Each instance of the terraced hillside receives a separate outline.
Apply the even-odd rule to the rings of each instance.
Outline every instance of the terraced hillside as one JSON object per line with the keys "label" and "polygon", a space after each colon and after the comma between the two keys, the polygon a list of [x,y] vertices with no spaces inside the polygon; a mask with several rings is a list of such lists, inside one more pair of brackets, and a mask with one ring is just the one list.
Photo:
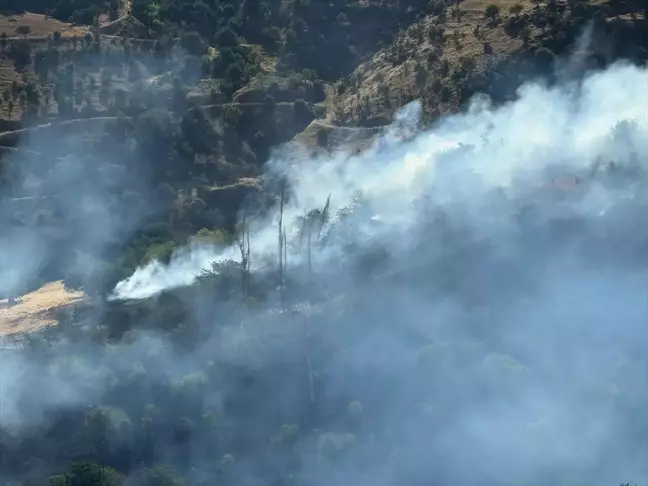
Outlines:
{"label": "terraced hillside", "polygon": [[646,20],[638,5],[613,2],[533,2],[465,0],[452,5],[440,15],[430,15],[420,18],[401,32],[395,41],[377,52],[371,59],[364,62],[339,86],[327,118],[329,122],[348,124],[384,124],[404,102],[417,98],[423,100],[429,119],[434,119],[443,114],[454,112],[476,92],[485,92],[499,101],[509,98],[522,81],[540,75],[551,75],[553,69],[565,69],[567,62],[553,66],[554,57],[570,51],[572,67],[576,70],[602,66],[620,56],[645,62],[648,57],[646,50]]}
{"label": "terraced hillside", "polygon": [[[646,174],[636,154],[645,149],[637,107],[642,102],[635,68],[613,83],[620,105],[608,108],[599,95],[582,119],[565,115],[586,142],[573,143],[551,126],[540,126],[560,140],[541,140],[541,154],[593,152],[580,173],[532,181],[529,192],[483,191],[472,183],[472,159],[495,164],[535,152],[483,139],[485,151],[463,145],[446,159],[466,166],[466,175],[432,165],[428,155],[444,145],[421,138],[400,141],[374,157],[352,158],[386,132],[395,112],[414,100],[422,101],[422,129],[465,107],[475,93],[488,94],[494,106],[514,99],[518,87],[529,79],[573,81],[623,58],[637,65],[648,61],[646,0],[0,0],[0,302],[0,486],[400,486],[508,484],[574,486],[645,484],[648,425],[646,390],[644,232]],[[595,186],[603,192],[616,184],[628,189],[618,210],[582,216],[579,196]],[[512,132],[515,143],[534,145],[538,137],[523,117]],[[609,201],[596,192],[595,208]]]}

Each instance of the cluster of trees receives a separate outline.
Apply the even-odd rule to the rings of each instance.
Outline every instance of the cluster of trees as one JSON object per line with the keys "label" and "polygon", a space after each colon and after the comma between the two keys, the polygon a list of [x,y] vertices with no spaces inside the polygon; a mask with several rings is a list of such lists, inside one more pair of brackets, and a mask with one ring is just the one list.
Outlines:
{"label": "cluster of trees", "polygon": [[[79,170],[85,180],[98,182],[98,190],[110,193],[108,211],[116,221],[132,221],[124,215],[130,212],[144,218],[140,228],[125,230],[113,244],[92,256],[102,262],[90,277],[98,293],[154,255],[166,255],[202,227],[218,227],[231,232],[242,200],[252,189],[237,180],[257,177],[273,146],[290,139],[314,118],[313,103],[324,100],[324,84],[312,70],[256,77],[260,80],[239,103],[232,103],[232,95],[259,68],[253,50],[231,38],[231,47],[221,47],[216,57],[196,31],[188,31],[176,40],[164,36],[152,42],[114,39],[106,42],[96,33],[68,40],[54,34],[47,43],[35,46],[23,40],[3,40],[2,50],[23,72],[21,81],[16,81],[1,93],[2,114],[9,119],[21,113],[23,125],[27,126],[57,119],[69,120],[69,129],[52,128],[47,134],[29,141],[28,136],[5,137],[2,145],[12,145],[35,152],[34,171],[17,170],[15,165],[27,166],[27,161],[7,157],[0,169],[2,187],[14,197],[31,196],[20,189],[28,176],[48,185],[51,174],[42,169],[56,167],[61,157],[84,160]],[[88,276],[82,278],[70,259],[80,249],[70,242],[78,241],[82,208],[68,208],[65,203],[67,188],[53,185],[46,199],[38,199],[30,214],[10,214],[5,221],[8,227],[29,224],[40,230],[59,229],[52,245],[68,255],[46,273],[51,279],[68,275],[69,287],[79,287]],[[120,174],[117,181],[100,176],[106,169]],[[101,126],[105,128],[82,137],[85,127]],[[141,214],[147,206],[157,208],[149,214]],[[208,88],[195,86],[201,78]],[[152,78],[161,79],[159,83],[146,82]],[[127,183],[138,180],[143,186]]]}
{"label": "cluster of trees", "polygon": [[[77,147],[67,147],[55,156],[97,150],[149,181],[148,191],[164,202],[157,213],[146,218],[146,225],[167,227],[153,238],[146,231],[130,233],[129,243],[123,242],[119,275],[132,269],[156,247],[164,254],[203,227],[219,227],[232,232],[242,195],[250,191],[236,184],[240,177],[257,177],[272,147],[290,138],[314,119],[314,104],[326,99],[326,79],[342,78],[368,48],[374,49],[399,27],[426,12],[439,17],[425,29],[418,25],[406,34],[419,40],[432,38],[436,47],[424,62],[408,63],[408,50],[398,41],[386,50],[386,58],[396,65],[406,65],[413,81],[396,99],[384,80],[377,80],[381,102],[392,110],[416,97],[422,98],[432,117],[441,105],[468,100],[476,91],[488,92],[496,101],[506,100],[527,75],[549,71],[555,55],[571,44],[590,18],[600,19],[601,8],[582,2],[536,2],[531,11],[514,4],[505,20],[496,5],[486,6],[484,30],[501,21],[509,35],[523,37],[525,48],[483,72],[470,57],[461,58],[458,66],[452,66],[443,57],[443,48],[450,42],[461,44],[461,37],[444,29],[444,17],[459,10],[440,1],[401,0],[396,7],[387,2],[365,4],[341,0],[325,3],[299,0],[282,9],[277,3],[228,0],[197,2],[134,0],[132,12],[158,35],[154,40],[102,38],[96,30],[81,38],[63,39],[57,33],[40,46],[21,39],[0,38],[1,54],[11,59],[23,78],[0,92],[0,114],[10,119],[20,115],[25,125],[48,121],[57,117],[67,119],[113,116],[104,134],[90,138]],[[598,26],[620,41],[613,44],[619,55],[645,56],[646,37],[622,22],[598,22]],[[357,116],[362,124],[384,124],[386,118],[373,116],[378,108],[367,98],[357,100]],[[259,43],[277,58],[276,70],[270,73],[263,70],[264,54],[247,42]],[[338,93],[359,88],[364,82],[360,73],[337,84]],[[37,207],[34,212],[44,221],[67,228],[64,216],[51,217]],[[3,187],[16,186],[15,170],[3,167]],[[57,2],[55,9],[71,5],[78,9],[95,7],[88,2]],[[123,189],[124,204],[131,204],[139,189],[128,187]],[[541,32],[531,40],[530,27]],[[602,57],[592,56],[592,62],[606,62]],[[113,8],[111,3],[101,5],[100,9]],[[148,205],[145,199],[133,207]]]}
{"label": "cluster of trees", "polygon": [[[401,1],[398,6],[384,2],[366,5],[360,2],[343,0],[322,3],[308,0],[298,0],[285,9],[277,2],[233,0],[186,1],[172,0],[157,1],[149,0],[133,0],[131,13],[157,34],[177,38],[193,31],[203,40],[191,39],[191,53],[200,57],[201,44],[236,50],[240,40],[261,45],[269,52],[280,56],[282,66],[291,70],[313,69],[317,75],[330,80],[346,75],[354,68],[361,56],[375,49],[377,44],[388,41],[402,23],[410,21],[421,13],[438,9],[438,2],[414,0]],[[100,13],[108,12],[115,18],[119,9],[119,0],[58,0],[53,4],[36,0],[21,2],[11,0],[7,8],[10,12],[29,10],[47,13],[57,18],[81,24],[93,25]],[[222,70],[228,69],[231,64],[236,64],[231,70],[233,84],[247,75],[245,65],[228,55],[228,60]],[[365,22],[369,16],[373,22]]]}
{"label": "cluster of trees", "polygon": [[[280,486],[312,485],[344,478],[355,483],[388,473],[394,484],[418,484],[417,479],[444,475],[445,442],[454,444],[455,437],[425,435],[412,446],[411,423],[430,433],[444,431],[462,409],[487,411],[490,404],[520,403],[525,391],[556,375],[552,367],[530,369],[497,347],[498,320],[488,321],[488,331],[474,324],[474,316],[446,325],[442,343],[425,335],[423,323],[405,317],[412,303],[383,302],[375,298],[377,279],[376,256],[361,264],[366,255],[349,253],[348,260],[362,268],[353,290],[341,287],[334,271],[331,283],[308,264],[306,282],[280,257],[275,272],[250,276],[246,261],[255,245],[242,234],[242,261],[221,262],[199,279],[194,287],[166,294],[150,302],[118,304],[102,309],[92,308],[62,320],[62,325],[27,338],[24,356],[29,362],[20,381],[28,386],[14,388],[20,399],[20,412],[30,426],[0,430],[1,472],[21,486],[172,486],[219,484],[233,486],[253,481]],[[412,277],[418,292],[465,298],[491,298],[488,287],[469,297],[471,267],[464,265],[461,256],[483,254],[484,247],[448,222],[421,236],[422,246],[445,241],[457,260],[442,258],[443,271],[420,263],[399,278]],[[612,402],[622,421],[615,422],[622,437],[644,448],[646,396],[629,388],[621,374],[613,386],[596,376],[585,385],[590,400],[608,405]],[[303,216],[304,252],[317,243],[320,228],[329,220],[327,203]],[[549,417],[516,432],[544,444],[558,426]],[[251,299],[260,298],[259,288],[276,289],[280,282],[284,312],[276,313]],[[336,231],[363,206],[360,198],[329,229],[329,239],[344,236]],[[575,478],[562,464],[544,464],[543,469],[556,480]],[[627,357],[622,369],[629,376],[646,365],[643,358]],[[379,356],[384,336],[394,345],[394,355]],[[225,241],[231,237],[203,230],[197,237]],[[546,477],[532,477],[530,484],[545,485]],[[328,296],[322,308],[308,303],[322,298]],[[64,401],[56,399],[58,387],[66,392]],[[324,288],[304,285],[317,280]],[[460,448],[470,450],[471,444],[461,443]],[[284,235],[279,217],[278,235]],[[431,270],[440,278],[429,279]],[[341,269],[347,262],[331,265]]]}
{"label": "cluster of trees", "polygon": [[[482,20],[472,19],[468,22],[462,21],[463,15],[459,2],[440,6],[437,17],[430,22],[418,22],[401,32],[397,39],[385,48],[383,59],[389,63],[390,71],[400,73],[387,81],[384,76],[388,70],[377,61],[376,73],[372,73],[372,66],[338,82],[338,96],[343,102],[335,109],[338,120],[359,123],[363,125],[384,124],[399,107],[415,98],[423,101],[426,116],[432,121],[441,113],[456,109],[478,92],[489,94],[497,102],[511,98],[522,82],[542,76],[552,79],[555,58],[571,49],[588,25],[592,26],[596,37],[610,39],[612,44],[600,49],[596,43],[590,46],[584,70],[600,68],[615,59],[625,58],[638,63],[645,63],[648,59],[648,33],[638,7],[615,3],[599,5],[584,1],[564,2],[536,0],[533,6],[525,9],[521,4],[513,4],[505,11],[496,4],[489,4],[484,9]],[[489,41],[494,35],[509,36],[522,41],[522,46],[513,53],[495,52]],[[483,56],[462,55],[468,38],[483,45]],[[363,91],[364,77],[370,78],[376,86],[375,95],[370,88]],[[417,51],[418,47],[424,44],[432,47]],[[451,47],[451,56],[445,55]]]}
{"label": "cluster of trees", "polygon": [[[38,46],[21,39],[0,38],[2,52],[23,76],[0,93],[2,115],[12,119],[20,108],[25,126],[57,117],[71,119],[109,114],[101,130],[85,133],[83,120],[70,138],[62,127],[23,145],[33,151],[33,160],[4,159],[0,168],[0,190],[23,205],[30,186],[40,190],[25,211],[10,211],[3,198],[0,224],[3,228],[24,227],[43,236],[56,260],[44,266],[42,278],[65,278],[66,285],[101,297],[145,261],[168,260],[174,249],[197,237],[228,244],[241,234],[238,215],[244,200],[273,201],[275,197],[240,179],[257,177],[273,146],[289,139],[314,118],[314,104],[325,100],[326,81],[344,78],[364,56],[425,12],[440,15],[436,22],[414,34],[434,39],[438,50],[412,68],[413,85],[397,102],[398,106],[420,95],[429,107],[440,101],[465,100],[477,90],[488,92],[497,101],[506,99],[528,73],[548,72],[554,56],[572,42],[588,19],[596,18],[600,9],[585,2],[537,2],[532,12],[513,5],[505,20],[496,5],[486,7],[484,29],[501,22],[509,34],[524,39],[524,50],[483,74],[468,57],[452,68],[441,56],[445,44],[462,40],[443,27],[446,2],[422,0],[375,2],[296,0],[289,2],[246,0],[133,0],[131,12],[157,35],[150,41],[102,38],[98,32],[66,41],[57,35]],[[360,375],[352,386],[329,389],[338,350],[360,344],[366,335],[367,303],[340,316],[308,317],[304,313],[275,317],[254,315],[255,303],[281,289],[284,298],[310,287],[290,283],[285,260],[278,263],[279,272],[252,279],[248,268],[255,248],[241,239],[241,262],[223,262],[201,277],[191,289],[165,294],[153,303],[110,306],[97,316],[95,308],[29,341],[25,353],[36,366],[34,373],[89,393],[98,380],[107,385],[89,407],[72,406],[48,410],[44,422],[24,433],[0,430],[0,471],[24,486],[179,486],[186,484],[242,485],[245,473],[274,486],[314,483],[323,474],[351,474],[352,464],[377,460],[353,454],[359,444],[386,460],[397,456],[398,433],[381,427],[380,404],[396,375],[383,376],[373,388],[374,375]],[[260,367],[250,361],[221,358],[219,326],[251,319],[259,329],[290,329],[286,339],[296,339]],[[83,0],[8,0],[7,9],[41,11],[67,21],[90,24],[104,11],[116,19],[119,2]],[[419,342],[421,368],[414,372],[427,379],[459,356],[468,363],[478,362],[485,356],[468,354],[462,342],[451,343],[447,355],[411,329],[403,329],[403,341]],[[645,56],[645,52],[629,46],[645,44],[647,36],[624,22],[597,23],[617,39],[615,55]],[[130,341],[133,328],[151,328],[171,345],[170,355]],[[403,390],[417,398],[403,409],[404,415],[420,417],[421,403],[445,392],[440,382],[427,395],[415,386]],[[304,216],[305,243],[308,252],[327,207]],[[85,235],[110,220],[112,239],[99,245]],[[219,303],[217,324],[197,318],[196,300],[213,315],[215,298]],[[408,61],[408,52],[395,42],[386,55],[396,65]],[[275,73],[263,71],[263,54],[249,44],[259,44],[277,60]],[[358,103],[359,119],[369,125],[374,107],[365,98]],[[24,413],[38,412],[39,388],[24,398]],[[262,356],[268,343],[249,342],[245,356]],[[515,374],[521,368],[510,358],[489,360]],[[365,81],[359,76],[336,85],[339,93]],[[381,256],[370,255],[357,264],[360,275]],[[385,82],[377,87],[385,103],[395,103]],[[315,337],[304,330],[312,328],[345,330]],[[280,255],[286,248],[285,235],[279,227]],[[206,82],[207,96],[191,96],[199,88]],[[159,370],[179,364],[175,372],[161,375]],[[531,26],[542,34],[531,39]],[[367,416],[366,407],[372,408],[373,424]]]}
{"label": "cluster of trees", "polygon": [[[289,8],[283,8],[280,3],[272,2],[233,0],[213,0],[206,2],[195,2],[136,0],[132,3],[134,15],[156,31],[179,35],[187,30],[195,30],[207,43],[221,47],[233,47],[239,38],[262,45],[268,52],[279,54],[282,67],[295,70],[311,69],[324,79],[335,79],[345,75],[354,68],[360,56],[376,47],[379,42],[388,40],[401,23],[429,9],[429,1],[401,1],[398,8],[386,3],[364,5],[359,2],[342,0],[325,3],[306,0],[293,1]],[[373,22],[365,22],[370,17]]]}
{"label": "cluster of trees", "polygon": [[[23,77],[23,84],[34,83],[42,101],[41,106],[34,102],[42,118],[57,115],[64,118],[75,118],[94,115],[96,111],[114,115],[119,110],[128,115],[142,111],[138,101],[147,98],[149,103],[166,104],[166,94],[155,90],[158,85],[150,86],[143,82],[153,75],[163,76],[172,89],[172,109],[180,113],[189,106],[186,101],[187,91],[202,79],[213,79],[210,97],[200,104],[225,103],[253,78],[261,79],[251,101],[262,103],[267,95],[277,101],[292,102],[302,99],[310,103],[322,102],[325,97],[324,83],[313,70],[285,71],[263,79],[260,67],[261,59],[259,53],[250,47],[240,43],[240,38],[229,29],[224,29],[219,36],[219,43],[215,50],[195,31],[186,31],[177,41],[165,35],[151,41],[120,39],[103,40],[97,32],[82,37],[62,40],[57,32],[47,42],[34,47],[29,41],[3,38],[0,43],[1,53],[13,61],[15,68]],[[126,91],[134,92],[137,96],[129,96],[138,102],[132,106],[127,103]],[[31,80],[30,73],[36,76],[37,80]]]}

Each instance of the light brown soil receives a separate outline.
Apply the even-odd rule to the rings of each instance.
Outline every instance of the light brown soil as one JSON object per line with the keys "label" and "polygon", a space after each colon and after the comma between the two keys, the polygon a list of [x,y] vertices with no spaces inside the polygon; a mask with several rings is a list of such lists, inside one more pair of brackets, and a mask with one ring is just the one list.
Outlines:
{"label": "light brown soil", "polygon": [[10,306],[7,299],[0,300],[0,337],[31,332],[55,324],[54,311],[81,301],[86,295],[82,292],[70,292],[66,291],[61,281],[56,281],[45,285],[39,289],[23,296],[15,304]]}
{"label": "light brown soil", "polygon": [[21,15],[14,15],[8,16],[0,15],[0,33],[5,33],[10,38],[23,38],[15,32],[18,26],[23,25],[30,27],[31,31],[27,36],[27,39],[33,39],[44,38],[57,32],[60,32],[62,37],[72,37],[76,35],[80,37],[84,36],[86,32],[80,28],[71,25],[52,18],[46,17],[44,15],[27,12]]}
{"label": "light brown soil", "polygon": [[323,149],[318,146],[317,137],[320,131],[326,132],[326,149],[331,152],[340,150],[350,152],[359,151],[368,148],[375,137],[382,133],[382,128],[354,127],[342,127],[332,125],[323,120],[314,120],[308,127],[294,137],[292,143],[296,148],[300,147],[310,151],[315,151]]}
{"label": "light brown soil", "polygon": [[[400,98],[404,94],[409,94],[416,98],[420,97],[421,90],[415,83],[416,64],[428,66],[428,83],[435,79],[439,80],[454,92],[454,85],[449,76],[440,74],[439,67],[444,59],[448,64],[450,73],[457,69],[465,59],[473,59],[475,72],[485,72],[496,62],[522,47],[523,43],[519,37],[511,37],[505,33],[502,22],[491,26],[484,17],[484,10],[490,3],[500,7],[502,20],[507,17],[511,6],[519,3],[525,11],[532,9],[530,0],[464,0],[458,5],[462,18],[457,18],[449,8],[444,22],[431,15],[421,19],[407,29],[403,30],[394,42],[405,54],[403,63],[391,63],[386,49],[380,50],[369,60],[359,65],[348,80],[361,80],[358,86],[353,84],[341,95],[334,95],[330,97],[326,121],[332,124],[357,124],[359,106],[367,102],[371,107],[379,107],[383,105],[379,91],[381,85],[387,86],[392,100]],[[441,102],[436,95],[430,96],[432,87],[428,84],[422,89],[441,114],[456,111],[457,101],[454,97],[446,102]],[[430,38],[429,32],[437,22],[444,27],[446,40],[442,47]],[[390,109],[380,109],[374,114],[391,119],[395,108],[402,104],[392,101]],[[431,52],[436,52],[439,57],[431,66],[427,58]],[[484,51],[484,42],[491,45],[492,53],[487,55]],[[416,29],[424,33],[421,41],[415,33]],[[537,28],[530,27],[531,37],[537,33]]]}

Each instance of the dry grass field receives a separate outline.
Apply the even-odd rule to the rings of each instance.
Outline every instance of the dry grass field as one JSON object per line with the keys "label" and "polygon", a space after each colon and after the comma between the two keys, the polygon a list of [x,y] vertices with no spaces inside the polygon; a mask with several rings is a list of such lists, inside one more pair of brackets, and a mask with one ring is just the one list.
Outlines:
{"label": "dry grass field", "polygon": [[[73,37],[74,35],[81,36],[85,35],[86,30],[40,14],[30,13],[8,16],[0,15],[0,34],[4,33],[9,38],[13,38],[42,39],[46,38],[56,32],[60,33],[62,37]],[[29,27],[30,31],[26,36],[18,34],[17,30],[19,26],[24,26]]]}
{"label": "dry grass field", "polygon": [[0,337],[32,332],[57,323],[54,315],[54,311],[81,301],[86,295],[82,292],[69,292],[65,290],[62,281],[47,284],[35,291],[22,296],[15,304],[10,305],[7,299],[0,300]]}

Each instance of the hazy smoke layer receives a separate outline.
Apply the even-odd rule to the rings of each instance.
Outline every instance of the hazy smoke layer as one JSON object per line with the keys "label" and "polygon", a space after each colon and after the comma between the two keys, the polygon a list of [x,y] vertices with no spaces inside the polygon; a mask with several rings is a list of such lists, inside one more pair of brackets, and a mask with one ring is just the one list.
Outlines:
{"label": "hazy smoke layer", "polygon": [[[646,318],[648,307],[648,190],[648,111],[648,70],[618,64],[577,84],[551,88],[536,84],[523,87],[516,102],[494,109],[478,98],[466,113],[446,118],[431,130],[416,134],[419,105],[409,105],[372,149],[360,155],[304,160],[274,158],[268,168],[269,175],[284,174],[290,182],[284,219],[289,231],[288,275],[320,286],[311,294],[328,296],[323,305],[305,304],[304,321],[261,305],[256,311],[193,296],[174,301],[151,320],[182,307],[208,337],[183,355],[158,336],[133,333],[117,345],[86,348],[81,344],[56,343],[57,354],[67,358],[54,368],[20,357],[6,357],[0,372],[5,390],[1,405],[6,423],[35,423],[53,408],[106,403],[128,410],[135,421],[146,405],[166,396],[146,387],[147,380],[185,382],[170,407],[213,411],[237,422],[235,430],[247,439],[231,484],[269,484],[270,440],[283,423],[300,422],[295,485],[324,486],[347,484],[387,486],[442,484],[469,486],[495,485],[648,485],[648,336]],[[166,266],[154,262],[116,286],[115,299],[138,299],[190,283],[212,260],[237,257],[238,247],[220,250],[203,246],[185,248]],[[214,482],[214,458],[229,452],[230,444],[203,442],[198,433],[191,444],[168,450],[169,458],[193,450],[186,472],[189,486]],[[276,265],[277,221],[273,218],[251,222],[252,268]],[[299,237],[304,213],[322,207],[330,194],[332,219],[313,240],[312,271],[305,272],[306,244]],[[229,382],[228,365],[251,368],[259,389],[243,393]],[[303,377],[305,349],[312,349],[313,386]],[[129,378],[122,388],[113,389],[116,375]],[[231,390],[242,402],[226,409]],[[266,468],[254,469],[259,455]]]}
{"label": "hazy smoke layer", "polygon": [[[330,193],[332,214],[349,204],[354,195],[360,193],[381,225],[378,231],[375,226],[358,229],[370,232],[383,231],[387,234],[404,231],[413,222],[418,210],[411,204],[422,196],[431,197],[439,204],[464,204],[480,206],[483,202],[480,197],[493,188],[505,188],[515,192],[523,192],[534,186],[550,184],[553,177],[587,173],[598,163],[605,164],[619,157],[627,158],[632,152],[645,154],[648,119],[644,103],[637,101],[648,99],[647,73],[645,69],[626,65],[616,65],[603,72],[589,76],[583,83],[549,88],[539,84],[528,84],[519,89],[519,99],[493,110],[486,99],[476,98],[467,113],[447,117],[432,129],[411,137],[418,123],[419,107],[415,102],[402,111],[391,129],[369,151],[357,156],[340,155],[314,160],[273,159],[270,163],[270,171],[283,173],[288,176],[293,194],[285,212],[285,221],[291,222],[313,208],[321,208]],[[197,252],[181,251],[167,267],[155,262],[137,270],[134,275],[117,285],[113,296],[118,299],[146,298],[166,289],[187,285],[212,261],[236,256],[236,249],[219,250],[202,248]],[[276,220],[256,224],[252,238],[255,254],[268,256],[277,250]],[[588,198],[587,211],[603,211],[608,203],[602,193]],[[291,229],[294,237],[300,227],[296,222]],[[553,167],[560,169],[554,174],[546,172]],[[327,258],[320,254],[312,258]]]}
{"label": "hazy smoke layer", "polygon": [[[341,318],[314,317],[311,326],[342,351],[318,373],[326,377],[327,397],[358,397],[367,405],[362,426],[379,434],[363,440],[342,464],[332,467],[304,458],[305,482],[326,486],[343,483],[387,485],[440,483],[477,484],[615,484],[625,480],[648,485],[647,450],[640,437],[648,431],[648,416],[640,411],[648,393],[648,360],[643,356],[648,342],[644,316],[648,310],[645,215],[648,208],[645,165],[648,155],[648,113],[642,100],[648,100],[648,70],[620,64],[577,83],[550,88],[532,83],[521,88],[517,101],[493,109],[484,98],[475,99],[467,112],[446,118],[429,130],[416,134],[420,107],[415,103],[405,108],[384,136],[368,151],[359,155],[339,154],[314,160],[274,158],[267,172],[287,176],[291,194],[283,216],[289,231],[289,267],[295,275],[307,255],[299,240],[301,217],[314,208],[322,208],[330,194],[332,219],[313,248],[311,279],[333,293],[352,295],[356,307]],[[139,298],[189,283],[209,260],[236,257],[237,248],[180,254],[168,267],[150,264],[116,287],[115,298]],[[253,268],[262,268],[265,255],[271,263],[277,247],[277,220],[256,221],[252,227]],[[273,348],[265,336],[264,354],[271,362],[287,350]],[[237,359],[259,359],[259,350],[237,347]],[[358,276],[369,271],[378,276],[361,284]],[[262,329],[282,329],[286,324],[280,320]],[[260,339],[261,326],[249,333]],[[334,313],[334,303],[324,313]]]}
{"label": "hazy smoke layer", "polygon": [[117,284],[112,300],[121,299],[141,299],[150,297],[162,291],[192,284],[196,276],[200,275],[203,270],[210,268],[211,263],[219,258],[223,258],[223,254],[215,248],[197,244],[181,249],[173,254],[169,265],[165,265],[156,260],[139,269],[129,278]]}

